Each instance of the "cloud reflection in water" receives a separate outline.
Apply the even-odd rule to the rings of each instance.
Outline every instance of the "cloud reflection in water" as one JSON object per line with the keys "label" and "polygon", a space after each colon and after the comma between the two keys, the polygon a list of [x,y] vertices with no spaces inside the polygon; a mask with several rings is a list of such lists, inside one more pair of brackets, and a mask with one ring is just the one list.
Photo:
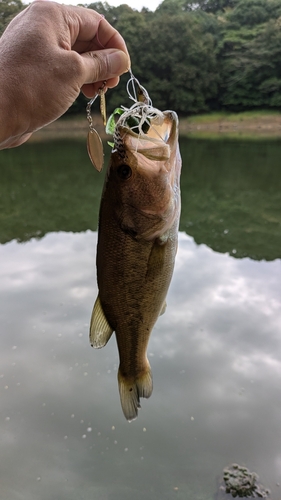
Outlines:
{"label": "cloud reflection in water", "polygon": [[121,412],[116,378],[118,365],[117,347],[113,339],[100,351],[91,350],[88,341],[89,318],[96,295],[95,258],[96,234],[89,231],[85,233],[51,233],[42,239],[20,244],[13,242],[0,246],[0,289],[1,361],[0,365],[1,499],[6,500],[122,499],[172,499],[176,486],[185,498],[209,500],[216,492],[216,480],[224,466],[232,462],[243,463],[260,474],[262,482],[272,489],[272,500],[278,500],[278,488],[274,485],[281,480],[280,461],[281,437],[281,355],[280,260],[269,262],[257,262],[216,253],[204,245],[197,246],[186,234],[180,233],[179,250],[166,313],[160,317],[151,337],[149,352],[154,378],[154,391],[150,401],[143,401],[143,408],[137,421],[128,425]]}

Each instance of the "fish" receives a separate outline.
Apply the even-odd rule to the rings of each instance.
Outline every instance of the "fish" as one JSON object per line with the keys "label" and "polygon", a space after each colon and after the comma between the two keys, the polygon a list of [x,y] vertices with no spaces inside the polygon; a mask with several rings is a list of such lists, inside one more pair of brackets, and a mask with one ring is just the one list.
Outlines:
{"label": "fish", "polygon": [[181,161],[178,139],[178,118],[176,112],[168,110],[163,112],[139,102],[122,115],[117,122],[114,137],[114,144],[111,154],[100,205],[96,262],[97,270],[98,296],[93,308],[90,327],[90,343],[95,348],[103,348],[115,331],[119,355],[118,383],[121,405],[125,418],[129,421],[136,420],[140,406],[140,398],[149,398],[153,389],[152,372],[147,356],[147,348],[151,332],[159,316],[164,313],[166,306],[166,297],[173,272],[176,254],[181,201],[180,196],[180,183]]}

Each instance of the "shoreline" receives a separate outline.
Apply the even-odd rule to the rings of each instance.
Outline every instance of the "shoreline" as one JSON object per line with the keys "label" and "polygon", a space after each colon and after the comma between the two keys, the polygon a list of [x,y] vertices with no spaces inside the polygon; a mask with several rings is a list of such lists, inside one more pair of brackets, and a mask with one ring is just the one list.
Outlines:
{"label": "shoreline", "polygon": [[212,136],[247,137],[257,138],[281,137],[281,113],[273,112],[245,112],[241,113],[235,113],[231,114],[215,113],[207,115],[200,115],[180,120],[180,134],[184,135],[199,136]]}
{"label": "shoreline", "polygon": [[[276,138],[281,137],[281,113],[246,113],[224,115],[219,113],[215,114],[203,115],[179,119],[179,131],[181,136],[204,138],[218,138],[222,137],[237,138]],[[40,130],[34,133],[28,142],[39,142],[43,140],[59,139],[72,137],[77,138],[86,138],[89,129],[86,114],[73,117],[64,117],[59,119]],[[102,139],[111,139],[105,132],[104,126],[100,115],[94,115],[93,120],[94,126]]]}

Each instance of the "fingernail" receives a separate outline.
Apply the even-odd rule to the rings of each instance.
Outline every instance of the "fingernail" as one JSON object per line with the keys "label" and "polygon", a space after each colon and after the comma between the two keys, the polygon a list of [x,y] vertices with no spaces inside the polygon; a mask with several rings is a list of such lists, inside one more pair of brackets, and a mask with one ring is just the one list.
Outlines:
{"label": "fingernail", "polygon": [[112,76],[118,76],[126,72],[128,67],[128,56],[123,51],[117,50],[108,55],[108,59],[109,71],[110,72]]}

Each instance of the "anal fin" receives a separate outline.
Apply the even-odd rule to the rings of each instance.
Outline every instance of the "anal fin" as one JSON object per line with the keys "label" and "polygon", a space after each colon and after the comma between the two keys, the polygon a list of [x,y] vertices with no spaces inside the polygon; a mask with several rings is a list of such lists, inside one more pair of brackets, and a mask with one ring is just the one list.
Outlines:
{"label": "anal fin", "polygon": [[162,308],[159,314],[159,316],[163,315],[164,314],[166,310],[167,304],[166,300],[165,300],[162,306]]}
{"label": "anal fin", "polygon": [[99,294],[94,305],[90,325],[90,342],[93,348],[101,348],[106,345],[111,336],[113,332],[112,328],[109,324],[104,313],[100,300]]}

